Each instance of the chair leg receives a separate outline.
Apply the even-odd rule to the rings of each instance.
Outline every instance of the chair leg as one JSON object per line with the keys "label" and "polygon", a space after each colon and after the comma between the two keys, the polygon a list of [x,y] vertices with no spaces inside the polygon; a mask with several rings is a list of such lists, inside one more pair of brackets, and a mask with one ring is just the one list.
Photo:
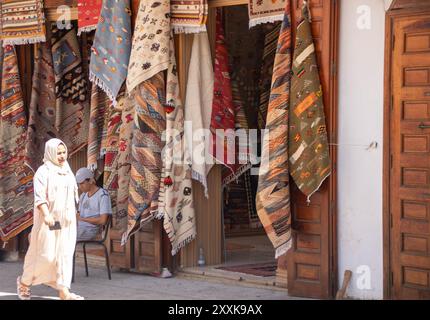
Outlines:
{"label": "chair leg", "polygon": [[86,245],[84,242],[83,247],[84,256],[85,266],[86,275],[87,277],[89,276],[88,269],[87,259],[86,252]]}
{"label": "chair leg", "polygon": [[106,245],[103,244],[104,249],[105,253],[106,263],[108,274],[109,280],[111,280],[111,271],[109,259],[109,255]]}
{"label": "chair leg", "polygon": [[75,262],[76,248],[73,255],[73,260],[72,275],[72,283],[74,282],[75,276]]}

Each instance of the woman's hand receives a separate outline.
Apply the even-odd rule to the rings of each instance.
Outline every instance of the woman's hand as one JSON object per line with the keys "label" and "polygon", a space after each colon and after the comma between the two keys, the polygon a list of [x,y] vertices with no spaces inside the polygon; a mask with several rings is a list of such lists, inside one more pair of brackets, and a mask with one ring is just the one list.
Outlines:
{"label": "woman's hand", "polygon": [[54,226],[55,222],[55,221],[51,214],[48,214],[44,216],[44,220],[45,224],[47,224],[49,226]]}
{"label": "woman's hand", "polygon": [[54,226],[55,222],[55,221],[52,215],[49,211],[48,207],[46,203],[42,203],[42,204],[38,206],[39,211],[40,210],[43,217],[44,223],[48,225],[49,226]]}

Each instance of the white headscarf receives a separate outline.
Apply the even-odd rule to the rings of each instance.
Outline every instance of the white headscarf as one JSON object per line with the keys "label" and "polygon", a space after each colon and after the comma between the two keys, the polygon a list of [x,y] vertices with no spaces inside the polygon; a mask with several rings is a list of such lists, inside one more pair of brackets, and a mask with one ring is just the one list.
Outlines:
{"label": "white headscarf", "polygon": [[57,154],[59,145],[63,145],[66,150],[66,159],[67,159],[67,147],[64,142],[56,138],[54,138],[47,141],[45,145],[45,149],[43,161],[49,170],[48,185],[48,199],[55,199],[55,191],[54,184],[49,181],[55,181],[57,174],[69,176],[70,182],[73,186],[75,190],[75,200],[78,201],[78,189],[74,175],[67,161],[67,160],[61,166],[58,161]]}
{"label": "white headscarf", "polygon": [[66,150],[66,160],[68,151],[67,147],[64,142],[56,138],[54,138],[47,141],[45,145],[45,148],[43,162],[48,166],[50,170],[52,169],[58,172],[57,173],[66,175],[70,173],[70,174],[74,175],[73,174],[67,160],[61,166],[58,161],[57,154],[59,145],[63,145]]}

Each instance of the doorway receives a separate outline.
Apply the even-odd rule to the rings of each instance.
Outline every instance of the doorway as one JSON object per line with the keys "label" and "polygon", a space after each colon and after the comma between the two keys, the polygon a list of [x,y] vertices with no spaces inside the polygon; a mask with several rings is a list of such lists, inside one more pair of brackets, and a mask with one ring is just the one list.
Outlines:
{"label": "doorway", "polygon": [[[333,168],[331,176],[314,196],[310,205],[306,204],[306,198],[292,183],[291,188],[292,232],[293,240],[292,249],[278,260],[277,276],[282,274],[288,284],[289,295],[318,298],[329,298],[334,296],[337,288],[336,201],[336,169],[337,151],[335,146],[337,137],[337,68],[338,0],[321,0],[309,2],[312,16],[312,30],[316,49],[324,95],[324,102],[330,145],[330,152]],[[195,206],[198,217],[197,222],[197,239],[181,251],[180,267],[185,268],[197,268],[200,248],[204,251],[207,266],[214,266],[222,264],[225,255],[222,241],[225,237],[221,211],[223,206],[221,166],[216,165],[209,174],[208,181],[210,199],[205,199],[198,186],[194,186]],[[185,92],[192,40],[192,35],[178,35],[178,66],[182,96]],[[225,8],[246,5],[247,1],[220,0],[215,2],[209,2],[208,33],[212,48],[214,47],[215,29],[215,10],[219,7]],[[297,21],[301,13],[302,0],[291,0],[293,38]],[[226,243],[230,240],[235,241],[234,237],[226,236]]]}

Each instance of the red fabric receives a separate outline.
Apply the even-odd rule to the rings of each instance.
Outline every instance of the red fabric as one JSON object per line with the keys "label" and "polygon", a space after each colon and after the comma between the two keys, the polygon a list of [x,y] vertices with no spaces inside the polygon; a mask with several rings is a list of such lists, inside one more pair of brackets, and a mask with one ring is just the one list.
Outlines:
{"label": "red fabric", "polygon": [[[224,140],[221,135],[216,136],[216,130],[221,129],[226,130],[230,128],[234,134],[235,126],[235,108],[233,103],[231,83],[229,71],[229,65],[227,48],[225,42],[224,31],[222,19],[222,13],[221,9],[217,9],[216,22],[215,64],[214,71],[214,91],[213,104],[210,129],[212,133],[212,141],[213,145],[210,149],[211,155],[220,162],[227,166],[233,173],[235,169],[235,156],[234,140],[229,140],[224,130]],[[216,157],[216,145],[224,147],[224,157]],[[226,157],[230,154],[230,158]]]}
{"label": "red fabric", "polygon": [[88,28],[95,29],[97,25],[100,14],[102,4],[103,0],[78,0],[78,29],[84,28]]}

